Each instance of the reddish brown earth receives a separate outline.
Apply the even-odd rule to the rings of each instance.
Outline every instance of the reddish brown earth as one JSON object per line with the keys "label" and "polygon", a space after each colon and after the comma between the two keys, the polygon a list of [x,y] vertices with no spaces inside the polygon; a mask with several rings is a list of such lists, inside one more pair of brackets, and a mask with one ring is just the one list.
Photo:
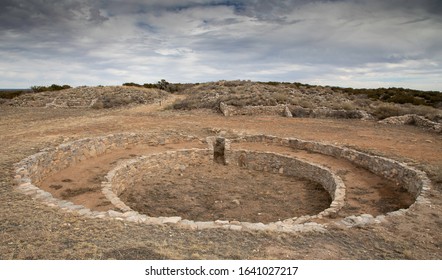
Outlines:
{"label": "reddish brown earth", "polygon": [[101,211],[116,210],[110,202],[105,197],[101,191],[101,184],[105,179],[105,175],[120,161],[151,153],[163,152],[169,150],[182,149],[192,147],[198,148],[205,147],[200,143],[183,143],[179,144],[171,144],[156,146],[141,145],[113,151],[70,167],[48,176],[38,186],[51,193],[58,198],[71,201],[76,204],[83,205],[93,210]]}
{"label": "reddish brown earth", "polygon": [[408,208],[414,201],[414,197],[401,186],[394,182],[378,176],[367,170],[356,166],[347,160],[339,159],[330,156],[299,150],[295,150],[290,148],[259,143],[240,143],[238,144],[233,144],[231,148],[245,149],[257,151],[270,151],[290,156],[301,159],[327,167],[340,177],[341,177],[346,186],[346,193],[345,206],[338,212],[338,217],[344,217],[352,215],[369,214],[375,216],[397,210],[403,208]]}
{"label": "reddish brown earth", "polygon": [[200,221],[225,220],[234,220],[248,222],[259,222],[268,223],[304,215],[314,215],[329,207],[331,202],[328,194],[319,184],[303,179],[264,172],[260,172],[243,169],[230,165],[214,164],[192,164],[182,171],[170,170],[166,171],[153,169],[152,173],[146,174],[139,180],[135,181],[134,187],[128,188],[121,196],[122,200],[133,209],[150,216],[180,216],[186,219]]}
{"label": "reddish brown earth", "polygon": [[[0,106],[0,236],[0,259],[228,259],[441,259],[442,229],[441,211],[442,207],[442,140],[440,135],[424,131],[415,127],[382,125],[371,121],[311,119],[241,116],[227,118],[209,111],[163,111],[157,104],[130,108],[107,110],[42,108],[38,109]],[[201,231],[189,230],[171,226],[148,226],[122,222],[87,219],[42,205],[28,197],[14,191],[12,183],[14,163],[47,147],[52,147],[71,140],[105,135],[118,132],[155,133],[166,135],[172,131],[203,137],[214,135],[213,128],[253,134],[257,133],[319,141],[350,147],[402,161],[427,172],[433,184],[429,205],[421,205],[404,216],[388,218],[387,222],[381,224],[349,229],[330,227],[326,233],[292,234],[248,232],[238,232],[218,229]],[[406,199],[402,202],[393,198],[402,191],[393,187],[386,195],[379,190],[387,188],[390,182],[373,180],[363,169],[346,173],[345,161],[334,164],[331,160],[324,164],[342,171],[340,175],[354,174],[345,178],[346,183],[360,181],[360,191],[355,193],[354,202],[367,193],[374,203],[384,197],[388,198],[376,208],[373,203],[366,203],[367,208],[352,209],[357,212],[383,212],[410,203]],[[102,176],[105,171],[120,155],[103,165],[92,165],[85,169],[84,182],[93,181],[95,175]],[[65,190],[79,180],[68,174],[62,175],[52,185],[61,184]],[[386,184],[383,188],[376,189],[377,184]],[[296,153],[300,157],[306,156],[301,153]],[[324,159],[316,159],[324,163]]]}

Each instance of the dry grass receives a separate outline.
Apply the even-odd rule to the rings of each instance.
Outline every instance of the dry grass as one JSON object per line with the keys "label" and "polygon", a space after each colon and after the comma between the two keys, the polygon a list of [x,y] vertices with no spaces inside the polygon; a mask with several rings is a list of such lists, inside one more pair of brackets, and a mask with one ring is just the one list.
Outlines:
{"label": "dry grass", "polygon": [[[25,195],[15,192],[13,188],[13,164],[43,149],[76,139],[106,135],[113,133],[156,131],[166,134],[170,130],[198,136],[203,138],[214,134],[206,128],[218,127],[254,133],[262,133],[287,137],[291,136],[346,145],[351,144],[360,149],[369,148],[379,153],[403,155],[419,162],[428,162],[435,166],[441,141],[434,135],[408,127],[390,128],[380,127],[375,124],[349,120],[285,119],[242,117],[228,120],[216,114],[204,112],[184,112],[180,114],[170,111],[136,115],[127,110],[100,110],[45,108],[39,109],[2,106],[0,122],[0,230],[0,259],[310,259],[441,259],[440,242],[441,188],[432,190],[431,207],[423,207],[408,215],[398,218],[391,222],[360,229],[343,229],[330,227],[326,233],[286,234],[240,232],[225,230],[188,230],[171,226],[150,226],[111,220],[89,219],[45,206]],[[437,174],[441,174],[440,169],[435,169],[432,179],[439,181]],[[411,143],[414,139],[425,144],[416,146]],[[425,142],[429,138],[433,143]]]}
{"label": "dry grass", "polygon": [[[368,95],[360,94],[351,94],[339,89],[332,89],[328,87],[314,86],[300,86],[296,84],[282,83],[259,83],[247,81],[221,81],[201,84],[188,88],[183,92],[187,97],[173,104],[170,108],[178,110],[191,110],[204,108],[219,111],[219,104],[223,102],[229,105],[237,106],[241,107],[246,106],[272,106],[280,104],[284,104],[288,105],[292,108],[301,107],[305,109],[327,108],[335,110],[342,110],[350,112],[357,110],[363,110],[368,112],[378,119],[382,119],[393,116],[398,116],[408,114],[417,114],[435,121],[442,121],[442,110],[428,106],[407,104],[397,104],[371,100]],[[292,112],[296,116],[302,116],[307,114],[300,112]],[[351,118],[351,114],[345,114],[336,117]]]}

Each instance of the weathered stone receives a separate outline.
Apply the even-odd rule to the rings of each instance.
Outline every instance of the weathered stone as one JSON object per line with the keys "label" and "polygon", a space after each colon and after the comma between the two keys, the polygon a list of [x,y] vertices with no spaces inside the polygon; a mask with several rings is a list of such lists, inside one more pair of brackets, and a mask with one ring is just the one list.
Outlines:
{"label": "weathered stone", "polygon": [[163,223],[166,224],[175,224],[179,222],[179,221],[183,219],[182,218],[177,216],[173,217],[164,217],[162,220]]}
{"label": "weathered stone", "polygon": [[195,226],[196,225],[198,230],[208,229],[215,228],[218,226],[213,222],[195,222]]}
{"label": "weathered stone", "polygon": [[241,231],[243,227],[240,225],[229,225],[229,229],[237,231]]}
{"label": "weathered stone", "polygon": [[[69,202],[55,199],[51,194],[39,189],[32,183],[41,181],[46,175],[63,169],[95,155],[103,154],[117,147],[126,147],[139,141],[146,143],[150,141],[158,145],[158,140],[135,134],[116,134],[92,139],[84,139],[64,144],[54,149],[48,149],[26,158],[14,166],[16,171],[15,180],[17,190],[40,200],[47,205],[94,218],[111,218],[150,224],[172,223],[197,229],[226,227],[235,230],[243,229],[287,231],[324,230],[322,225],[308,223],[309,220],[336,213],[343,205],[345,197],[345,186],[341,179],[326,168],[314,164],[298,161],[294,162],[292,158],[272,153],[260,153],[249,151],[232,151],[229,145],[231,140],[224,138],[226,153],[225,161],[235,163],[240,155],[246,155],[247,163],[243,167],[258,170],[266,170],[287,175],[297,175],[301,174],[308,178],[315,179],[329,192],[333,200],[329,208],[317,215],[297,218],[293,223],[287,220],[266,225],[233,221],[227,224],[226,221],[206,222],[197,222],[182,220],[178,217],[152,218],[133,211],[118,198],[118,194],[131,185],[130,182],[144,164],[151,167],[172,166],[183,172],[183,166],[191,162],[209,160],[213,157],[213,150],[207,149],[193,149],[172,151],[149,155],[130,160],[110,171],[102,185],[104,194],[116,207],[126,212],[120,216],[119,212],[97,212]],[[411,193],[416,196],[416,201],[409,209],[414,209],[420,205],[431,203],[428,198],[431,182],[424,172],[417,170],[402,163],[393,160],[371,155],[347,148],[317,142],[263,135],[244,135],[233,141],[240,141],[263,142],[300,149],[346,159],[357,165],[367,169],[376,174],[392,180],[396,180]],[[385,216],[381,215],[375,218],[367,214],[357,216],[350,216],[339,222],[349,227],[386,221]],[[164,141],[170,143],[176,143],[193,139],[185,136],[178,136]],[[408,210],[402,209],[385,215],[389,216],[404,215]],[[238,204],[233,198],[232,202]]]}
{"label": "weathered stone", "polygon": [[139,223],[143,222],[143,221],[138,214],[137,215],[133,215],[126,217],[125,218],[126,221],[131,222]]}
{"label": "weathered stone", "polygon": [[122,217],[126,218],[129,217],[133,217],[138,215],[138,212],[134,211],[129,211],[124,213],[123,212]]}
{"label": "weathered stone", "polygon": [[220,104],[220,110],[226,117],[230,116],[239,115],[278,115],[286,117],[293,117],[291,112],[286,105],[266,106],[247,106],[239,107],[228,105],[222,102]]}
{"label": "weathered stone", "polygon": [[241,223],[244,229],[260,231],[264,231],[267,230],[267,226],[265,224],[261,223],[254,223],[245,222]]}
{"label": "weathered stone", "polygon": [[111,217],[122,217],[123,215],[123,213],[112,210],[108,210],[107,212],[110,218]]}
{"label": "weathered stone", "polygon": [[229,221],[225,220],[217,220],[216,219],[215,224],[222,225],[228,225],[229,223]]}
{"label": "weathered stone", "polygon": [[193,221],[189,220],[182,220],[177,224],[183,227],[188,228],[193,230],[197,230],[198,228],[197,224]]}
{"label": "weathered stone", "polygon": [[423,117],[415,114],[408,114],[406,115],[390,117],[380,121],[379,122],[384,124],[403,125],[413,125],[424,128],[425,129],[434,131],[438,133],[442,133],[442,124],[440,123],[434,122]]}

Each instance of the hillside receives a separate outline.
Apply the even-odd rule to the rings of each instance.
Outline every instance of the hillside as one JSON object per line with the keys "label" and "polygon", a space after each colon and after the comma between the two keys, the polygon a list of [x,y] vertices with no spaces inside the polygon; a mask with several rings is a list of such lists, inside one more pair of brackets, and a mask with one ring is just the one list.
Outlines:
{"label": "hillside", "polygon": [[137,87],[125,86],[107,86],[89,87],[83,86],[81,87],[71,88],[58,91],[50,91],[34,93],[28,93],[22,94],[10,100],[2,101],[7,105],[25,107],[88,107],[96,109],[117,107],[136,104],[149,104],[164,99],[170,94],[158,89],[149,89]]}

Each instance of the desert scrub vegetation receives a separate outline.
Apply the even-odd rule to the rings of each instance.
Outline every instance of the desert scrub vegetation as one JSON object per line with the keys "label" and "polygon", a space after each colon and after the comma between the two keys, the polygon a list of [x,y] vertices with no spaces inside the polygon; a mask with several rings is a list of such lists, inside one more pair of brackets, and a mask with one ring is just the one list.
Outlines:
{"label": "desert scrub vegetation", "polygon": [[272,106],[280,104],[292,104],[298,100],[294,98],[293,91],[284,86],[275,85],[236,80],[237,81],[223,81],[198,84],[188,88],[183,91],[188,97],[182,100],[176,102],[173,106],[174,109],[187,110],[204,108],[209,109],[218,110],[220,102],[223,102],[229,105],[238,106]]}
{"label": "desert scrub vegetation", "polygon": [[174,109],[187,110],[203,108],[218,110],[220,102],[224,102],[226,104],[240,107],[247,106],[274,106],[280,104],[295,106],[312,109],[320,107],[324,107],[345,110],[353,110],[358,107],[353,101],[347,98],[347,94],[340,92],[334,92],[328,87],[317,87],[296,83],[262,82],[256,82],[235,80],[237,81],[223,81],[206,83],[192,86],[183,91],[188,97],[183,100],[178,101],[172,106]]}
{"label": "desert scrub vegetation", "polygon": [[195,84],[191,84],[171,83],[163,79],[156,83],[144,83],[143,85],[132,82],[123,83],[123,87],[124,86],[138,87],[143,88],[158,89],[166,91],[170,93],[177,93],[181,92],[187,88],[188,88],[194,85]]}
{"label": "desert scrub vegetation", "polygon": [[11,90],[0,90],[0,99],[12,99],[28,93],[37,93],[51,91],[58,91],[71,88],[71,86],[67,85],[60,86],[60,85],[53,84],[50,86],[33,86],[29,89]]}
{"label": "desert scrub vegetation", "polygon": [[29,90],[0,90],[0,99],[12,99],[26,93],[32,92]]}
{"label": "desert scrub vegetation", "polygon": [[236,80],[234,81],[223,81],[195,84],[177,93],[183,93],[188,96],[184,99],[176,102],[170,107],[179,110],[188,110],[205,108],[219,111],[219,104],[223,102],[228,105],[241,107],[246,106],[272,106],[280,104],[288,105],[293,115],[299,117],[312,115],[313,109],[332,109],[332,117],[353,118],[360,115],[359,110],[366,111],[378,119],[409,114],[417,114],[434,121],[442,121],[441,103],[442,93],[438,92],[419,91],[399,88],[361,89],[344,88],[324,86],[314,86],[300,83],[258,82]]}
{"label": "desert scrub vegetation", "polygon": [[334,87],[333,89],[337,91],[342,91],[350,95],[363,95],[372,100],[377,100],[390,103],[403,104],[421,105],[425,105],[430,106],[436,108],[442,108],[442,93],[437,91],[423,91],[410,89],[398,88],[388,88],[368,89],[364,89],[342,88]]}
{"label": "desert scrub vegetation", "polygon": [[156,89],[141,88],[141,89],[131,86],[122,87],[104,87],[94,94],[97,98],[93,103],[91,107],[94,109],[105,109],[114,108],[131,105],[138,104],[149,104],[157,101],[167,97],[168,93],[164,91]]}
{"label": "desert scrub vegetation", "polygon": [[71,88],[55,92],[49,91],[34,93],[24,94],[10,100],[10,106],[38,107],[90,107],[94,109],[112,108],[137,104],[149,104],[157,101],[166,98],[170,93],[157,89],[152,89],[127,86],[102,86],[94,87],[80,86],[82,87]]}
{"label": "desert scrub vegetation", "polygon": [[70,89],[72,87],[68,85],[61,85],[53,84],[49,86],[32,86],[31,89],[34,93],[52,91],[58,91],[66,89]]}
{"label": "desert scrub vegetation", "polygon": [[410,104],[397,104],[381,102],[377,101],[372,104],[368,111],[374,116],[378,119],[384,119],[389,117],[406,115],[407,114],[414,114],[419,115],[436,122],[442,122],[442,110],[434,108],[428,106],[420,105],[418,106]]}

